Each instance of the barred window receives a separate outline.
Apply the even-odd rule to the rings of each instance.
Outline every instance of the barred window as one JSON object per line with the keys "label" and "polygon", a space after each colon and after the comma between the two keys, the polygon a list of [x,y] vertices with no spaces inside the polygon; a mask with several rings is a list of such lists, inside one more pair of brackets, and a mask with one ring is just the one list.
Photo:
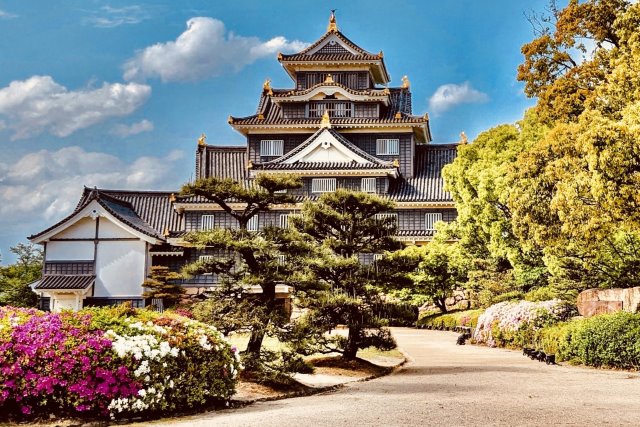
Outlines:
{"label": "barred window", "polygon": [[286,264],[286,255],[281,255],[283,254],[279,255],[278,256],[278,264],[282,265]]}
{"label": "barred window", "polygon": [[260,151],[260,156],[283,156],[283,150],[284,140],[261,140]]}
{"label": "barred window", "polygon": [[399,139],[376,139],[376,155],[399,155]]}
{"label": "barred window", "polygon": [[303,215],[299,214],[281,214],[280,217],[280,227],[283,228],[288,228],[291,226],[289,220],[292,217],[300,217]]}
{"label": "barred window", "polygon": [[214,228],[214,215],[202,215],[201,218],[200,226],[200,230],[210,230]]}
{"label": "barred window", "polygon": [[208,262],[214,260],[214,255],[200,255],[198,259],[201,262]]}
{"label": "barred window", "polygon": [[392,218],[396,223],[397,225],[398,221],[398,214],[396,213],[380,213],[375,215],[375,219],[380,220],[384,220],[388,218]]}
{"label": "barred window", "polygon": [[312,178],[312,193],[318,193],[331,192],[335,191],[337,186],[337,182],[336,178]]}
{"label": "barred window", "polygon": [[426,213],[425,216],[425,229],[428,230],[435,230],[435,228],[434,224],[439,221],[442,221],[442,214],[440,213]]}
{"label": "barred window", "polygon": [[375,253],[377,254],[373,254],[373,261],[376,262],[377,262],[383,259],[384,255],[385,254]]}
{"label": "barred window", "polygon": [[252,217],[249,220],[247,224],[247,230],[250,231],[258,231],[259,227],[258,222],[258,214],[257,214]]}
{"label": "barred window", "polygon": [[361,185],[361,191],[369,193],[376,193],[376,178],[362,178]]}

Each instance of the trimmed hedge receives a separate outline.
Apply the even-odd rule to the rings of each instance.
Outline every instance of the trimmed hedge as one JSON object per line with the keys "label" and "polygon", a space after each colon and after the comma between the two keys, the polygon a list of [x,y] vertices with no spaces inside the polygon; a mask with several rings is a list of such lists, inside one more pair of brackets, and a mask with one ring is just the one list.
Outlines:
{"label": "trimmed hedge", "polygon": [[52,414],[60,416],[119,417],[145,413],[166,413],[195,407],[216,401],[225,401],[234,393],[237,372],[240,366],[237,350],[231,347],[214,327],[170,313],[161,314],[145,310],[136,310],[124,307],[87,309],[80,312],[45,313],[32,309],[0,307],[0,413],[6,416],[21,414],[26,418]]}
{"label": "trimmed hedge", "polygon": [[417,323],[417,326],[421,328],[438,329],[443,329],[450,330],[460,326],[475,328],[477,324],[478,318],[483,312],[483,309],[476,309],[474,310],[455,311],[443,314],[441,313],[434,313],[425,315],[420,318]]}

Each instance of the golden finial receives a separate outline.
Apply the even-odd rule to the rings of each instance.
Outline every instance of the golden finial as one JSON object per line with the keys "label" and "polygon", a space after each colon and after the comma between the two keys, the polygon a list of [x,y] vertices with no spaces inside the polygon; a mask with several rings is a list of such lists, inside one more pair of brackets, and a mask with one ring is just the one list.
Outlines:
{"label": "golden finial", "polygon": [[397,158],[393,160],[393,165],[394,167],[398,167],[400,166],[399,161]]}
{"label": "golden finial", "polygon": [[283,58],[283,54],[280,52],[278,52],[277,58],[278,60],[282,60]]}
{"label": "golden finial", "polygon": [[324,115],[323,113],[322,119],[320,124],[320,128],[331,128],[331,124],[329,115],[328,110],[325,110]]}
{"label": "golden finial", "polygon": [[427,113],[425,113],[423,117],[424,119],[428,121],[429,119],[429,114]]}
{"label": "golden finial", "polygon": [[228,122],[229,124],[233,124],[234,120],[232,116],[230,115],[228,118]]}
{"label": "golden finial", "polygon": [[171,193],[169,197],[169,201],[172,202],[172,203],[176,201],[176,197],[174,193]]}
{"label": "golden finial", "polygon": [[386,95],[390,95],[390,89],[389,91],[388,87],[385,87],[383,91],[383,94]]}
{"label": "golden finial", "polygon": [[198,140],[198,144],[199,146],[203,146],[206,145],[206,137],[205,133],[202,133]]}
{"label": "golden finial", "polygon": [[399,110],[398,113],[397,111],[394,117],[396,119],[401,119],[402,117],[401,113],[400,112]]}
{"label": "golden finial", "polygon": [[247,169],[252,169],[253,167],[253,163],[250,159],[247,164]]}
{"label": "golden finial", "polygon": [[169,237],[170,233],[168,227],[165,227],[163,234],[165,238]]}
{"label": "golden finial", "polygon": [[260,120],[264,120],[264,116],[263,113],[259,113],[257,119]]}
{"label": "golden finial", "polygon": [[271,80],[267,78],[263,84],[263,92],[267,92],[271,97],[273,94],[273,92],[271,86]]}
{"label": "golden finial", "polygon": [[337,32],[338,30],[336,22],[335,11],[335,9],[334,8],[331,12],[329,23],[327,28],[327,32]]}
{"label": "golden finial", "polygon": [[326,78],[325,79],[324,83],[334,83],[334,81],[332,75],[333,74],[327,74]]}
{"label": "golden finial", "polygon": [[384,56],[383,52],[382,50],[378,53],[378,56],[381,60]]}
{"label": "golden finial", "polygon": [[468,139],[464,131],[463,130],[460,134],[460,141],[458,141],[462,144],[466,144],[468,143]]}
{"label": "golden finial", "polygon": [[402,85],[401,87],[406,89],[410,88],[410,83],[408,78],[406,75],[402,77]]}

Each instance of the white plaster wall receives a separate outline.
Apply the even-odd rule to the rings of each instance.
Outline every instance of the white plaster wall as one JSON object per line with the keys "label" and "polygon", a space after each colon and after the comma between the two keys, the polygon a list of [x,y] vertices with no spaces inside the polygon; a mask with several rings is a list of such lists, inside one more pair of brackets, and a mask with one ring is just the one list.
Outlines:
{"label": "white plaster wall", "polygon": [[71,310],[76,311],[76,296],[73,294],[54,294],[53,297],[54,303],[53,312],[59,312],[63,310]]}
{"label": "white plaster wall", "polygon": [[99,243],[96,260],[96,272],[97,276],[94,289],[94,297],[111,297],[140,296],[142,292],[142,283],[145,278],[146,245],[144,241],[103,241]]}
{"label": "white plaster wall", "polygon": [[99,238],[128,238],[135,237],[123,228],[111,221],[107,218],[101,216],[99,227]]}
{"label": "white plaster wall", "polygon": [[52,237],[55,238],[89,238],[93,239],[95,235],[95,221],[89,217],[86,217],[81,219],[69,227]]}
{"label": "white plaster wall", "polygon": [[65,241],[53,241],[47,243],[46,254],[46,261],[81,260],[93,260],[94,250],[94,243],[91,241],[77,241],[73,242]]}

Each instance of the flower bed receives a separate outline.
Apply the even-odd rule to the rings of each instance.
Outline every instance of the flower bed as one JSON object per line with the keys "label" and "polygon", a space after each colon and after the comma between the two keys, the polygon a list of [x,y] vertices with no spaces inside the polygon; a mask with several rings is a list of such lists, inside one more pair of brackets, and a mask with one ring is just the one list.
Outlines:
{"label": "flower bed", "polygon": [[559,322],[568,318],[574,310],[564,302],[559,300],[549,300],[551,301],[535,302],[525,301],[513,302],[507,301],[490,306],[478,319],[478,323],[473,336],[473,340],[478,343],[485,343],[490,346],[519,347],[530,345],[534,342],[536,332],[542,328]]}
{"label": "flower bed", "polygon": [[27,417],[44,414],[124,417],[138,414],[161,413],[192,408],[214,401],[224,401],[234,393],[237,372],[240,366],[237,350],[229,345],[215,328],[177,315],[130,309],[124,307],[88,309],[80,312],[46,313],[31,309],[0,307],[0,414],[22,414]]}

